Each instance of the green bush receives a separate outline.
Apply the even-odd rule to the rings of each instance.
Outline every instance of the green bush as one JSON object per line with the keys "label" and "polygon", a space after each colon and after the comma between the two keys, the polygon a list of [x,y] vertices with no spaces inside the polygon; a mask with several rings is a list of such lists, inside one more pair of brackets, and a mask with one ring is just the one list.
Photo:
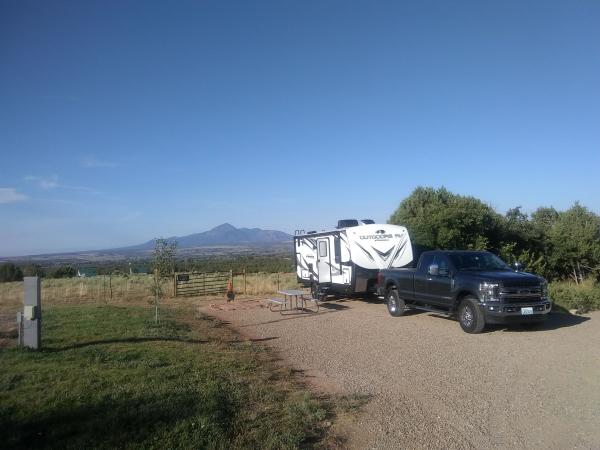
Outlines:
{"label": "green bush", "polygon": [[23,272],[19,267],[12,263],[6,263],[0,266],[0,282],[4,282],[23,281]]}
{"label": "green bush", "polygon": [[559,281],[551,283],[549,287],[550,296],[556,305],[567,310],[571,310],[575,309],[581,312],[586,312],[600,309],[600,284],[589,278],[576,285],[573,281]]}

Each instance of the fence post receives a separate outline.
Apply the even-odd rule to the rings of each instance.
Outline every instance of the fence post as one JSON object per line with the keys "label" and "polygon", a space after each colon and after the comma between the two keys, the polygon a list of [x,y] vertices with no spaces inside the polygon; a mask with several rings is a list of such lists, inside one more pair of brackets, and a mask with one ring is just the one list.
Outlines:
{"label": "fence post", "polygon": [[247,295],[246,277],[246,269],[244,266],[243,270],[243,274],[244,290],[244,295]]}
{"label": "fence post", "polygon": [[174,272],[173,277],[173,296],[176,297],[177,295],[177,274],[178,273]]}
{"label": "fence post", "polygon": [[280,289],[280,283],[279,272],[277,272],[277,291],[281,290]]}

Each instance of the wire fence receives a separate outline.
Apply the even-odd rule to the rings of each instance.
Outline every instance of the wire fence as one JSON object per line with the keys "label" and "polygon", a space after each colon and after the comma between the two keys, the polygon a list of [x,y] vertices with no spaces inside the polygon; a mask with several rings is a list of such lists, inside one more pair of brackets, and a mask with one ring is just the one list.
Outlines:
{"label": "wire fence", "polygon": [[[58,279],[42,279],[42,302],[48,304],[68,304],[92,302],[119,302],[153,300],[152,290],[153,276],[144,274],[133,275],[102,275],[90,277]],[[255,272],[251,273],[243,271],[236,273],[232,273],[233,289],[236,294],[257,295],[266,295],[274,293],[281,289],[298,287],[296,273],[275,273]],[[23,282],[0,283],[0,312],[18,311],[23,303]],[[163,281],[163,291],[169,297],[174,296],[174,283],[173,279]]]}

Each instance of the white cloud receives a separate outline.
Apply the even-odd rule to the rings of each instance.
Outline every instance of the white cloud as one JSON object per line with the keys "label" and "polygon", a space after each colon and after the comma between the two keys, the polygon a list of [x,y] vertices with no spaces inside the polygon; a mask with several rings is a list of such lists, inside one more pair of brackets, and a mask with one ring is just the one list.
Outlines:
{"label": "white cloud", "polygon": [[0,204],[9,203],[13,203],[18,202],[25,201],[29,198],[24,194],[20,193],[14,188],[0,188]]}
{"label": "white cloud", "polygon": [[109,161],[99,159],[92,155],[88,155],[82,159],[81,163],[82,167],[87,168],[108,168],[117,167],[117,164]]}
{"label": "white cloud", "polygon": [[30,175],[23,178],[27,181],[32,181],[37,183],[39,187],[45,190],[48,190],[56,188],[59,186],[58,177],[57,175],[53,175],[48,177],[33,176]]}
{"label": "white cloud", "polygon": [[95,189],[83,186],[71,185],[64,184],[60,182],[58,175],[47,176],[37,176],[29,175],[24,177],[24,181],[33,182],[42,189],[47,190],[57,189],[56,188],[69,190],[76,191],[87,192],[93,194],[98,194],[101,192]]}

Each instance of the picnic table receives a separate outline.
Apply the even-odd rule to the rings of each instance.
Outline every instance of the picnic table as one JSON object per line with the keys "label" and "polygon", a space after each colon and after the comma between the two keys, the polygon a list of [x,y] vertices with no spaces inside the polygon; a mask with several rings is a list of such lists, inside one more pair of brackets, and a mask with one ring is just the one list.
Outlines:
{"label": "picnic table", "polygon": [[[312,298],[311,294],[303,290],[295,289],[284,289],[277,292],[285,297],[281,298],[275,299],[269,299],[270,309],[273,311],[279,310],[281,314],[300,312],[318,312],[319,308],[319,303],[317,299]],[[307,307],[307,302],[313,302],[315,306],[313,309]]]}

